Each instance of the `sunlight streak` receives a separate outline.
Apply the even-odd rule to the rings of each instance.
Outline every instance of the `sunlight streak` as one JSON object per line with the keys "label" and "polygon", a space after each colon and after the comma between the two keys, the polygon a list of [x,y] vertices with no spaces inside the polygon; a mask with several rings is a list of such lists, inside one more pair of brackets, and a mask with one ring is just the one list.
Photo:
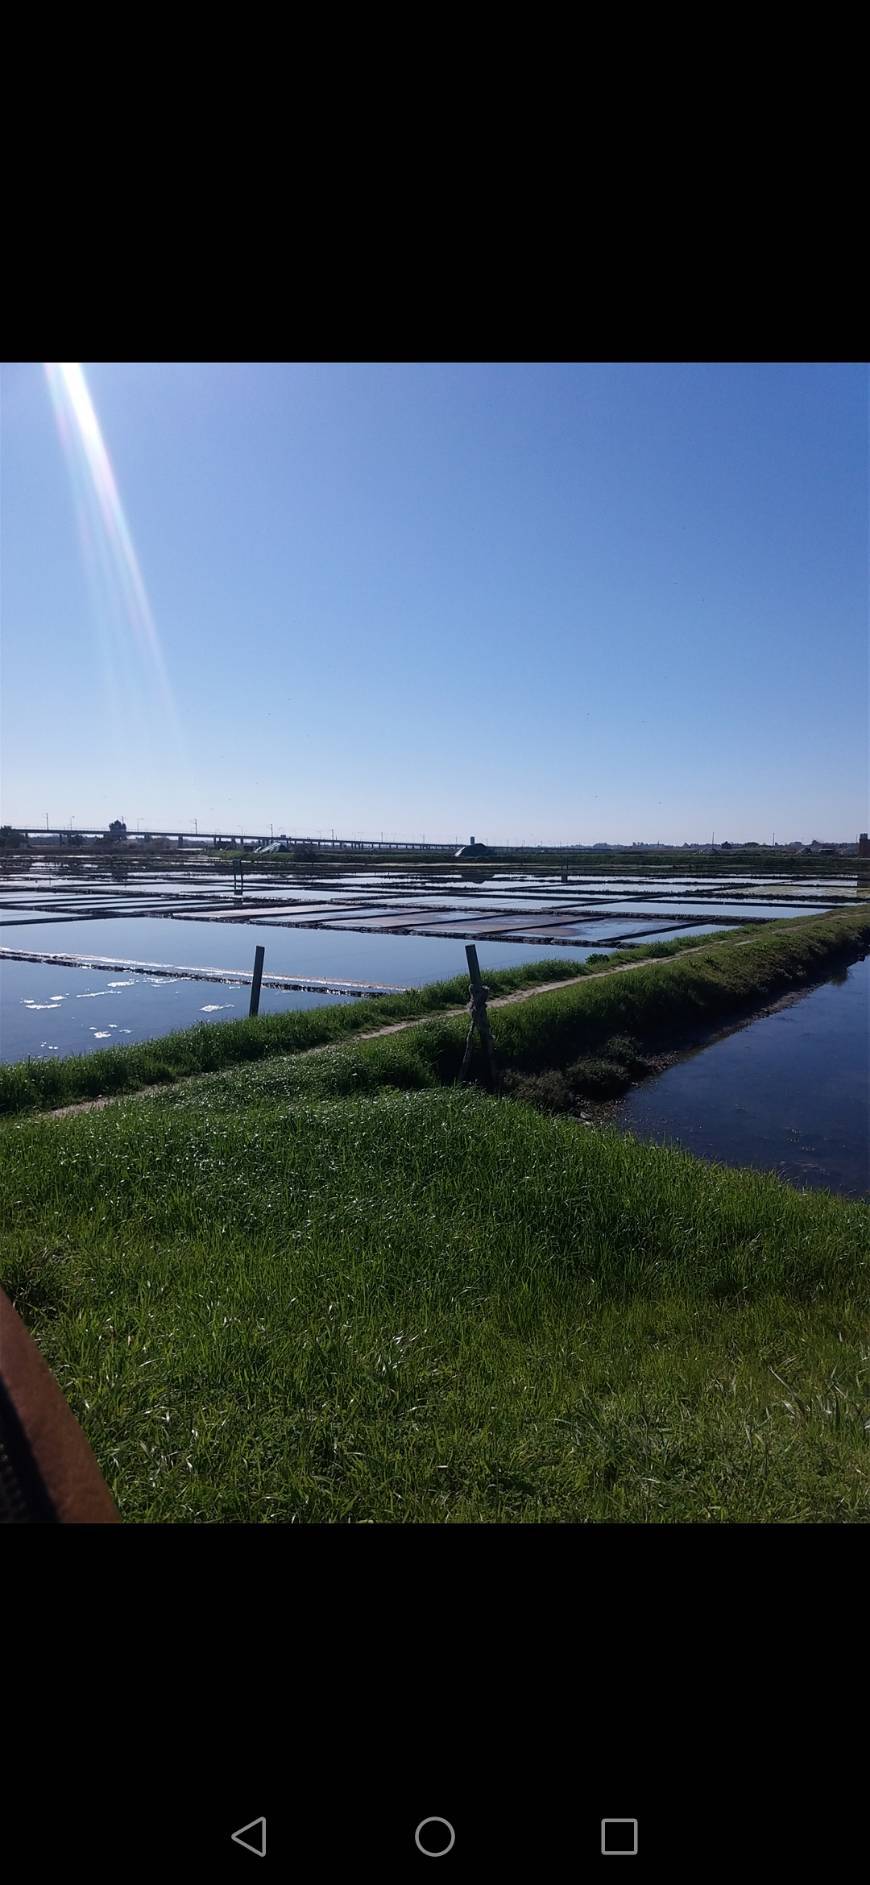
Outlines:
{"label": "sunlight streak", "polygon": [[[128,668],[131,642],[139,654],[142,671],[156,686],[164,714],[176,741],[180,741],[177,712],[154,617],[113,469],[81,365],[77,363],[45,363],[45,371],[72,482],[83,554],[91,584],[102,600],[108,630],[120,669]],[[111,698],[117,705],[119,676],[106,671]],[[139,719],[145,704],[137,688],[132,708]],[[104,667],[111,668],[110,652],[104,641],[103,653]]]}

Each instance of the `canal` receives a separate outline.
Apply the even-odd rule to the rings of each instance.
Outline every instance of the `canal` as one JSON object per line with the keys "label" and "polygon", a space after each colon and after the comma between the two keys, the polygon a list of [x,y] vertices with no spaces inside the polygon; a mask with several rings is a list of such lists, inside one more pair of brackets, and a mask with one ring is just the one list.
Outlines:
{"label": "canal", "polygon": [[826,1188],[854,1199],[870,1196],[870,958],[866,957],[818,987],[791,999],[632,1089],[610,1114],[612,1121],[638,1138],[674,1144],[709,1160],[773,1172],[799,1188]]}

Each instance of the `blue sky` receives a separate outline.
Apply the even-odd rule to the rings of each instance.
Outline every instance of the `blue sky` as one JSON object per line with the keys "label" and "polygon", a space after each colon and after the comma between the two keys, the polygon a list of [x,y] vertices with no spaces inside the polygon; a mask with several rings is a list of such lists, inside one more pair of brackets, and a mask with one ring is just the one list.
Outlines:
{"label": "blue sky", "polygon": [[84,372],[141,572],[164,670],[117,584],[110,529],[92,523],[93,570],[83,552],[75,484],[43,367],[7,363],[0,374],[2,607],[2,817],[11,822],[127,819],[128,824],[301,832],[538,842],[852,836],[867,825],[867,623],[868,382],[864,365],[84,364]]}

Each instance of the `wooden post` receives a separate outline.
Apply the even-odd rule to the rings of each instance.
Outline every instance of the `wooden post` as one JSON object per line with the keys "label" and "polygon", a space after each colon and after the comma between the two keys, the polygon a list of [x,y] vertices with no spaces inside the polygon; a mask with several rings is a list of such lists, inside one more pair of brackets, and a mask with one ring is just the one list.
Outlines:
{"label": "wooden post", "polygon": [[466,1080],[470,1070],[474,1030],[478,1030],[486,1059],[488,1083],[491,1088],[495,1088],[497,1081],[494,1047],[486,1009],[486,997],[489,992],[481,977],[475,944],[466,944],[466,952],[471,986],[470,1023],[460,1075],[460,1080]]}
{"label": "wooden post", "polygon": [[255,949],[255,959],[251,989],[249,1017],[258,1015],[261,982],[265,950],[264,946],[258,944]]}

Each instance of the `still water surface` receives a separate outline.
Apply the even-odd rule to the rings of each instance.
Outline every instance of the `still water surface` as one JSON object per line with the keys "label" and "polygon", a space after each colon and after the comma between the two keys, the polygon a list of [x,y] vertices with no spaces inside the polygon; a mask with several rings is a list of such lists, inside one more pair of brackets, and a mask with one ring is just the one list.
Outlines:
{"label": "still water surface", "polygon": [[[467,973],[464,943],[452,939],[337,933],[144,917],[0,929],[0,945],[16,948],[99,955],[107,957],[251,973],[256,942],[266,943],[265,972],[368,981],[411,987]],[[8,960],[0,962],[0,1060],[85,1052],[111,1045],[101,1034],[112,1025],[111,1041],[131,1042],[153,1037],[200,1020],[213,1021],[247,1015],[249,991],[216,983],[161,979],[119,970],[106,972]],[[540,946],[482,942],[477,946],[481,968],[508,967],[554,954]],[[262,988],[261,1012],[319,1006],[338,997]],[[566,961],[584,961],[592,949],[576,946],[563,953]],[[57,994],[65,1000],[45,1008]],[[96,1020],[97,1007],[110,1018]]]}
{"label": "still water surface", "polygon": [[641,1139],[675,1143],[700,1156],[731,1165],[773,1171],[798,1187],[825,1188],[856,1198],[870,1195],[870,957],[828,982],[706,1048],[632,1090],[615,1110],[615,1122]]}
{"label": "still water surface", "polygon": [[[59,1058],[147,1040],[193,1025],[247,1017],[250,989],[239,985],[67,968],[48,964],[8,961],[2,963],[3,1005],[0,1014],[0,1061]],[[296,991],[283,991],[262,987],[259,1007],[262,1014],[329,1005],[355,998]]]}
{"label": "still water surface", "polygon": [[[464,939],[301,928],[277,910],[293,900],[326,914],[337,902],[357,899],[357,913],[381,911],[469,909],[469,928],[500,911],[517,910],[545,929],[547,920],[533,914],[543,907],[600,908],[601,926],[582,923],[559,932],[561,943],[484,940],[477,945],[482,968],[508,967],[554,955],[580,963],[621,933],[640,945],[669,931],[669,923],[682,914],[699,918],[685,934],[718,933],[704,921],[712,906],[691,896],[693,881],[668,879],[667,890],[684,896],[651,902],[626,921],[635,887],[629,879],[586,879],[586,886],[619,892],[619,900],[586,899],[582,880],[503,871],[480,883],[459,872],[442,875],[419,871],[322,875],[312,871],[246,885],[245,906],[275,905],[275,918],[255,925],[230,900],[232,873],[210,874],[189,870],[140,876],[34,871],[0,883],[0,946],[250,974],[256,943],[265,944],[267,973],[409,987],[466,973]],[[200,1020],[211,1024],[247,1014],[248,989],[132,972],[5,961],[0,964],[0,1059],[43,1058],[147,1039]],[[319,1006],[337,996],[263,988],[261,1012]],[[735,901],[713,907],[738,918],[750,907]],[[230,921],[204,921],[205,910],[221,904]],[[756,904],[757,914],[782,915],[779,904]],[[179,909],[178,917],[153,914],[155,906]]]}

